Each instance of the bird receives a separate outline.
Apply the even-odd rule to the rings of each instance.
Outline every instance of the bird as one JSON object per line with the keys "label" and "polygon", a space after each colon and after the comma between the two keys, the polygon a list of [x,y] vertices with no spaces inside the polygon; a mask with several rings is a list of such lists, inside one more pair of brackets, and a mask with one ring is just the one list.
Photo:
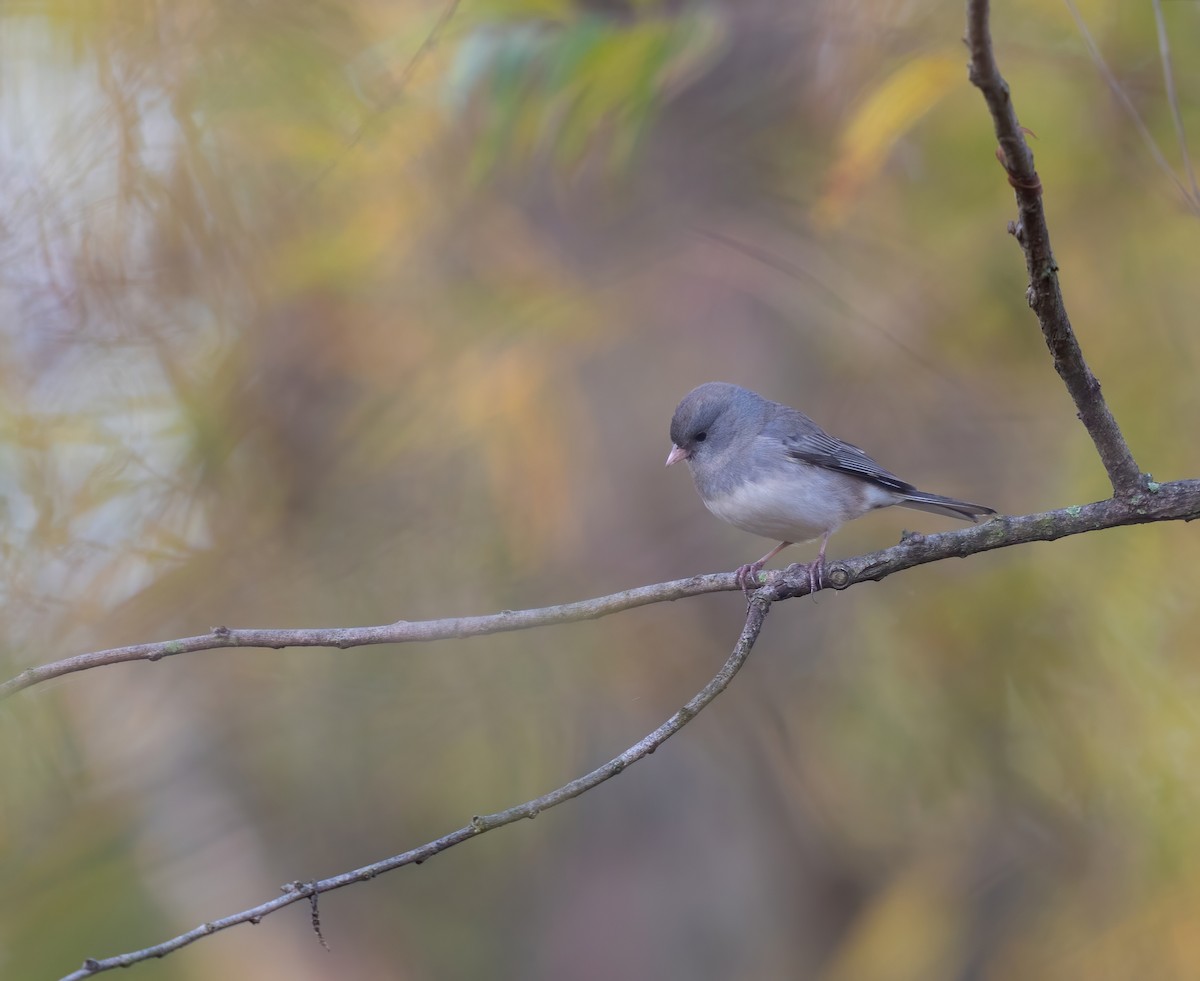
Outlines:
{"label": "bird", "polygon": [[764,565],[790,544],[821,539],[816,560],[804,567],[795,564],[787,570],[806,568],[811,593],[822,588],[828,539],[843,524],[876,509],[895,505],[975,522],[997,513],[989,507],[923,491],[886,470],[858,447],[829,435],[804,413],[734,384],[710,381],[691,390],[677,405],[670,424],[671,449],[665,466],[685,460],[704,505],[715,516],[747,532],[780,542],[759,560],[738,567],[736,581],[748,598]]}

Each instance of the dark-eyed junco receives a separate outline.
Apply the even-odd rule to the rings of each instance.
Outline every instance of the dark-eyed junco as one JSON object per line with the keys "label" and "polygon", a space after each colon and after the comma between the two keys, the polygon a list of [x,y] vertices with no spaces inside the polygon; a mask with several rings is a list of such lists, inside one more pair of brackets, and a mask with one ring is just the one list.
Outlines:
{"label": "dark-eyed junco", "polygon": [[996,512],[991,508],[921,491],[881,467],[859,448],[828,435],[803,413],[732,384],[711,381],[688,392],[676,409],[669,428],[673,445],[665,465],[686,460],[704,504],[715,516],[753,534],[781,541],[759,560],[737,569],[738,584],[747,592],[766,562],[790,544],[822,538],[817,559],[807,567],[812,592],[821,587],[827,542],[838,526],[878,508],[896,505],[973,521]]}

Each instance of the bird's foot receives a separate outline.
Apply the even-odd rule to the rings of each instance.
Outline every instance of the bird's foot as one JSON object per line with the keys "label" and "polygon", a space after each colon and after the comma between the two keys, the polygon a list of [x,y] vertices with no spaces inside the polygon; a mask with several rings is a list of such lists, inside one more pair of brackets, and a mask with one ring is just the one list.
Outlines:
{"label": "bird's foot", "polygon": [[810,595],[814,594],[823,587],[825,564],[820,558],[810,563],[794,563],[788,566],[784,571],[786,575],[797,575],[803,573],[807,574],[810,590]]}
{"label": "bird's foot", "polygon": [[752,590],[759,588],[758,576],[765,564],[765,559],[740,566],[735,573],[735,579],[737,584],[742,590],[748,601]]}

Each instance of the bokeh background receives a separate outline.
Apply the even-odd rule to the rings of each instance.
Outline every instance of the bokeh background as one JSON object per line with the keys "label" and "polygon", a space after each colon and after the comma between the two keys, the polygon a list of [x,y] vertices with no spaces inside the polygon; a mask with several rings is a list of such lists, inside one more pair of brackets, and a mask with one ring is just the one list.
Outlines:
{"label": "bokeh background", "polygon": [[[82,651],[233,626],[358,625],[552,604],[745,563],[767,545],[707,516],[683,469],[663,470],[671,409],[695,383],[729,379],[796,405],[922,487],[1022,513],[1107,497],[1108,484],[1025,305],[1023,259],[1004,227],[1015,211],[981,97],[966,82],[962,3],[762,0],[259,1],[97,0],[0,6],[0,466],[3,674]],[[867,587],[779,605],[734,687],[655,756],[580,800],[322,901],[323,951],[302,905],[132,969],[138,979],[692,979],[1192,978],[1200,976],[1200,615],[1196,607],[1197,531],[1178,523],[1112,531],[921,568]],[[404,648],[214,652],[95,670],[23,692],[0,707],[0,978],[56,978],[89,957],[136,949],[275,895],[281,883],[330,875],[400,851],[591,770],[657,725],[711,677],[738,634],[744,602],[725,593],[555,629]],[[1110,87],[1067,5],[1003,3],[994,14],[997,51],[1035,150],[1070,314],[1141,466],[1160,479],[1199,475],[1200,230],[1166,93],[1152,3],[1080,2],[1078,10],[1123,95]],[[1185,130],[1200,135],[1200,6],[1161,3]],[[952,524],[912,512],[886,512],[840,531],[830,554],[851,554]]]}

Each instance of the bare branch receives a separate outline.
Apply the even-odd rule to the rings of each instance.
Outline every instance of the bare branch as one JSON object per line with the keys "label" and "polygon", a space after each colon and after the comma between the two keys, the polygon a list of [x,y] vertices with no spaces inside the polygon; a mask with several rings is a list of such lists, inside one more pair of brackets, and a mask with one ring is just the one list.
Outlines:
{"label": "bare branch", "polygon": [[291,647],[326,647],[342,649],[374,645],[432,641],[499,633],[594,619],[641,606],[734,588],[731,574],[713,574],[640,587],[604,596],[550,607],[496,613],[488,615],[421,621],[401,621],[381,626],[299,629],[231,629],[220,625],[204,635],[134,645],[81,654],[29,669],[0,685],[0,700],[35,684],[85,669],[131,661],[156,661],[176,655],[233,647],[280,649]]}
{"label": "bare branch", "polygon": [[1030,283],[1026,298],[1037,316],[1056,369],[1072,397],[1079,417],[1093,440],[1117,496],[1137,493],[1144,480],[1116,421],[1103,398],[1099,382],[1088,367],[1066,313],[1043,207],[1041,182],[1011,100],[1009,87],[999,72],[994,55],[988,19],[989,0],[967,0],[967,43],[971,57],[968,77],[982,93],[991,112],[1003,162],[1016,195],[1019,212],[1019,222],[1009,227],[1025,253]]}
{"label": "bare branch", "polygon": [[259,923],[266,916],[292,903],[362,881],[410,864],[417,864],[468,839],[526,818],[531,819],[546,810],[582,794],[624,771],[627,767],[653,753],[726,689],[747,659],[758,637],[774,596],[772,589],[764,588],[753,594],[742,631],[729,657],[709,683],[659,727],[604,765],[544,795],[499,812],[473,817],[467,825],[418,847],[397,855],[330,878],[309,882],[295,882],[284,886],[282,895],[252,908],[209,922],[161,943],[136,951],[107,958],[86,960],[80,969],[64,977],[61,981],[80,981],[101,972],[164,956],[195,941],[241,923]]}
{"label": "bare branch", "polygon": [[[951,557],[965,557],[994,549],[1040,541],[1050,541],[1091,531],[1166,520],[1194,520],[1200,517],[1200,480],[1193,479],[1160,484],[1149,482],[1146,490],[1127,497],[1119,497],[1093,503],[1022,516],[999,516],[979,525],[956,531],[927,536],[910,533],[896,546],[870,554],[830,563],[825,579],[832,588],[841,589],[866,581],[878,581],[895,572]],[[791,576],[786,573],[773,573],[767,583],[775,587],[775,598],[780,599],[809,592],[806,574]]]}
{"label": "bare branch", "polygon": [[[928,536],[908,534],[894,547],[830,564],[826,581],[837,590],[941,559],[967,556],[999,548],[1132,524],[1200,518],[1200,479],[1158,485],[1142,475],[1086,363],[1066,315],[1042,205],[1042,187],[1005,83],[996,66],[988,27],[988,0],[968,0],[968,43],[971,53],[970,78],[983,94],[991,112],[1021,219],[1012,231],[1024,250],[1030,277],[1029,302],[1036,313],[1055,364],[1108,472],[1116,496],[1109,500],[1037,514],[997,518],[972,528]],[[324,879],[287,884],[277,898],[202,925],[161,943],[106,959],[90,959],[62,981],[79,981],[108,970],[164,956],[195,941],[241,923],[256,924],[275,911],[307,898],[311,904],[313,925],[320,937],[316,896],[425,860],[473,837],[536,815],[597,787],[655,751],[725,690],[749,657],[773,602],[810,592],[808,575],[771,572],[751,597],[742,631],[730,655],[711,681],[659,727],[607,763],[539,797],[495,813],[473,817],[466,825],[403,853]],[[31,669],[0,685],[0,699],[44,680],[102,665],[138,660],[155,661],[173,655],[227,647],[283,648],[293,646],[349,647],[466,637],[586,620],[661,601],[738,588],[734,574],[726,573],[661,583],[571,604],[481,616],[415,622],[403,621],[376,627],[295,630],[215,628],[206,635],[82,654]],[[414,58],[414,65],[433,44],[458,4],[452,1]]]}
{"label": "bare branch", "polygon": [[[155,661],[174,655],[234,647],[276,649],[291,647],[326,647],[342,649],[388,643],[399,644],[476,636],[593,619],[641,606],[714,592],[739,590],[733,573],[719,573],[645,586],[609,595],[556,606],[478,616],[422,621],[402,621],[380,626],[298,629],[233,629],[220,626],[208,634],[80,654],[27,670],[0,685],[0,698],[53,678],[99,666],[130,661]],[[1071,535],[1128,525],[1170,520],[1192,520],[1200,516],[1200,479],[1160,484],[1151,483],[1133,495],[1041,513],[998,517],[978,526],[929,536],[909,535],[896,546],[870,554],[831,563],[827,575],[827,584],[840,589],[927,563],[1035,541],[1050,541]],[[781,598],[806,594],[809,587],[788,580]],[[781,584],[779,572],[767,576],[767,584]]]}
{"label": "bare branch", "polygon": [[[660,727],[604,765],[540,797],[496,813],[474,817],[467,825],[406,852],[326,879],[288,884],[280,896],[249,909],[209,922],[154,946],[100,960],[90,959],[62,981],[79,981],[99,972],[166,955],[201,938],[242,923],[255,923],[283,907],[426,859],[482,833],[528,818],[592,789],[652,753],[724,690],[749,656],[772,602],[809,593],[808,576],[776,571],[767,575],[764,586],[752,594],[745,624],[734,650],[713,679]],[[1049,541],[1086,532],[1148,522],[1200,519],[1200,479],[1161,484],[1149,483],[1144,491],[1129,496],[1037,514],[997,518],[972,528],[929,536],[908,534],[899,545],[874,553],[831,563],[826,575],[832,588],[842,589],[923,564],[1036,541]],[[660,600],[738,588],[732,572],[657,585],[564,606],[459,619],[394,624],[387,627],[318,631],[219,631],[201,638],[119,650],[127,652],[168,647],[198,642],[188,650],[230,646],[291,646],[303,644],[344,647],[360,644],[466,636],[590,618]]]}

